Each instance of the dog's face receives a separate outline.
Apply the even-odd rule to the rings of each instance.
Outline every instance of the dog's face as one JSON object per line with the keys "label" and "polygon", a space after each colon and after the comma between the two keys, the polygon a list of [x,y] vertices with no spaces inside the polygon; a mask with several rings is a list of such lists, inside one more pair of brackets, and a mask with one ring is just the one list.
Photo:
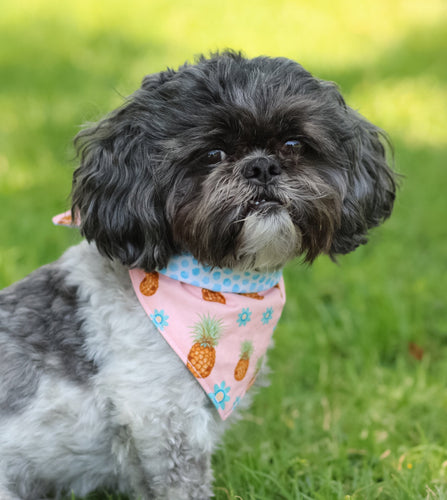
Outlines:
{"label": "dog's face", "polygon": [[147,77],[126,104],[96,125],[80,133],[76,141],[81,162],[73,178],[73,211],[79,211],[82,233],[90,240],[94,240],[102,253],[127,265],[142,267],[147,271],[163,267],[172,254],[187,250],[204,264],[222,267],[268,270],[278,269],[291,259],[302,255],[309,262],[322,252],[331,255],[350,252],[366,241],[367,232],[391,214],[395,193],[394,176],[386,161],[381,132],[346,105],[335,85],[316,79],[295,62],[285,59],[259,58],[248,60],[234,53],[224,53],[183,67]]}

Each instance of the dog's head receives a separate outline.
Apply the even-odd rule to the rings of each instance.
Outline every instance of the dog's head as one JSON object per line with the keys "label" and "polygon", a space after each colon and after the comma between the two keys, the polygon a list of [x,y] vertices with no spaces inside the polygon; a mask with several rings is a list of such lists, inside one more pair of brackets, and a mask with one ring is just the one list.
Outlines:
{"label": "dog's head", "polygon": [[395,177],[387,164],[382,132],[346,105],[335,85],[315,78],[298,64],[288,59],[263,57],[247,59],[230,51],[207,58],[201,57],[196,63],[146,77],[141,86],[123,106],[91,128],[83,130],[76,139],[80,162],[73,181],[73,211],[80,214],[82,235],[95,242],[100,252],[131,267],[141,267],[148,271],[165,266],[171,255],[187,250],[204,264],[221,267],[270,270],[279,268],[298,255],[310,262],[322,252],[333,256],[350,252],[367,240],[367,232],[390,215],[395,195]]}

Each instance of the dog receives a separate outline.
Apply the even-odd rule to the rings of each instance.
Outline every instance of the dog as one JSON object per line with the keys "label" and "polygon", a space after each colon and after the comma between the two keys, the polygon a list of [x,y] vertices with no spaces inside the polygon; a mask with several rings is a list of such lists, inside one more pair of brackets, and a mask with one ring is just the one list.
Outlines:
{"label": "dog", "polygon": [[[211,455],[229,422],[219,414],[239,373],[245,371],[254,347],[246,340],[245,366],[237,369],[231,383],[211,385],[214,395],[203,389],[208,375],[200,372],[199,354],[178,353],[162,334],[175,309],[185,303],[166,288],[165,295],[172,302],[169,314],[162,301],[148,314],[139,294],[150,296],[161,278],[187,288],[194,300],[222,308],[237,295],[259,305],[273,289],[272,302],[280,313],[284,296],[279,274],[286,263],[297,258],[308,264],[323,253],[334,259],[367,242],[368,232],[391,215],[396,191],[396,176],[387,159],[388,136],[347,105],[335,84],[315,78],[299,64],[286,58],[257,57],[252,59],[230,50],[196,58],[195,63],[144,77],[141,87],[117,110],[80,132],[74,141],[80,162],[73,174],[71,220],[85,238],[55,262],[44,266],[0,293],[0,499],[5,500],[32,500],[57,497],[70,490],[81,496],[101,487],[147,499],[200,500],[212,497]],[[210,287],[211,299],[199,296],[199,283],[187,282],[165,270],[182,266],[186,256],[192,272],[203,273],[205,282],[221,272],[233,273],[230,290]],[[245,328],[258,312],[245,302],[230,330],[237,339],[244,340]],[[200,321],[219,329],[223,324],[209,313],[203,313],[179,335],[190,338]],[[250,384],[262,385],[265,355],[253,366]],[[243,277],[270,280],[270,288],[242,288]],[[233,403],[235,416],[250,404],[251,394]],[[274,307],[263,307],[258,325],[269,323]],[[131,272],[141,273],[134,287]]]}

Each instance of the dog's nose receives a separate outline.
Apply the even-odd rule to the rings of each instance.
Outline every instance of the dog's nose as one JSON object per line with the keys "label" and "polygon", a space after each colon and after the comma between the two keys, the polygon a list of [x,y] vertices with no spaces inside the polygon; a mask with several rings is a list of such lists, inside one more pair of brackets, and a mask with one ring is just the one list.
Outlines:
{"label": "dog's nose", "polygon": [[266,185],[270,183],[276,176],[280,175],[282,170],[279,161],[275,159],[264,157],[257,158],[250,161],[242,168],[242,175],[253,184]]}

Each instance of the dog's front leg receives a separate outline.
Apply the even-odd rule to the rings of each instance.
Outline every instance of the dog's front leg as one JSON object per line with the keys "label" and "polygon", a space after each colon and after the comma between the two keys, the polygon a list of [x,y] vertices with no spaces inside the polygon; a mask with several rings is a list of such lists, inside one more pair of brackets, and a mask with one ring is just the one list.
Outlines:
{"label": "dog's front leg", "polygon": [[[119,412],[116,423],[118,424],[112,449],[119,469],[119,475],[123,480],[123,489],[131,489],[137,498],[144,500],[208,500],[212,495],[212,485],[211,456],[223,429],[220,419],[214,418],[213,411],[205,401],[203,406],[199,403],[197,407],[187,409],[174,404],[164,406],[164,412],[135,413],[135,405],[130,412]],[[193,380],[192,397],[200,401],[203,397],[201,388]]]}
{"label": "dog's front leg", "polygon": [[[147,428],[133,429],[133,438],[141,473],[134,476],[134,490],[145,500],[208,500],[212,494],[211,450],[206,450],[194,439],[182,432],[171,432],[160,439],[160,435],[154,440],[148,440]],[[163,425],[158,429],[163,433]]]}

